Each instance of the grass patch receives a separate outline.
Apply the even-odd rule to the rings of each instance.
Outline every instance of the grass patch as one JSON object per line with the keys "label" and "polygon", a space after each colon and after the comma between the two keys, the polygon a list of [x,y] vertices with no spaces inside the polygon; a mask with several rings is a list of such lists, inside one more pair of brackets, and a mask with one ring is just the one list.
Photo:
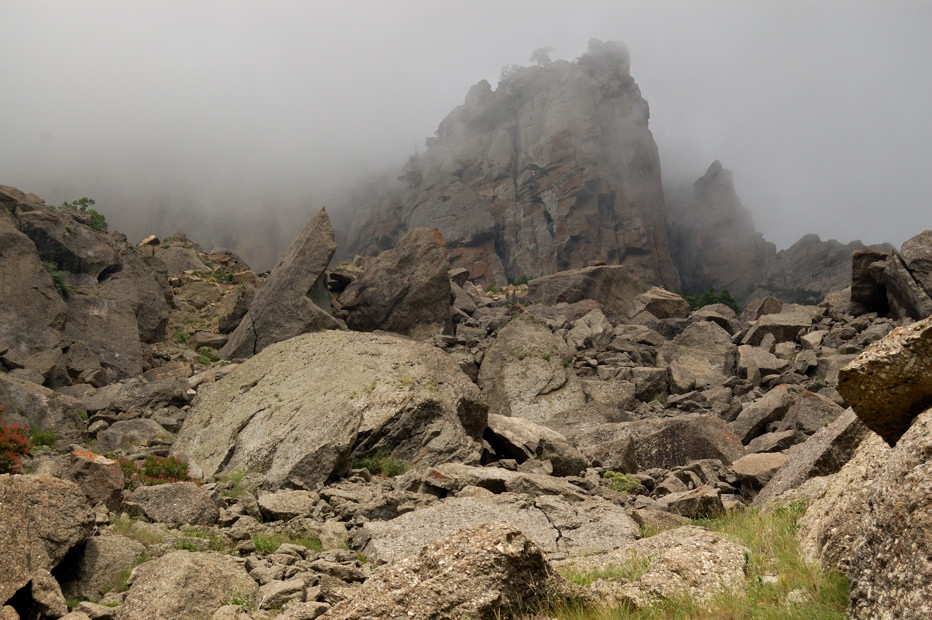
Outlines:
{"label": "grass patch", "polygon": [[[719,518],[697,520],[693,522],[748,548],[745,587],[724,591],[702,602],[686,595],[663,601],[651,607],[635,610],[623,608],[590,608],[556,603],[545,610],[547,614],[560,619],[575,620],[673,619],[678,618],[749,620],[844,619],[848,597],[848,581],[842,573],[822,569],[819,565],[807,562],[803,557],[795,537],[798,518],[805,512],[803,503],[795,503],[763,513],[748,509],[734,510]],[[584,573],[567,571],[564,577],[586,587],[597,579],[624,581],[635,579],[644,567],[635,561],[629,566],[613,567],[600,571]]]}
{"label": "grass patch", "polygon": [[610,565],[603,568],[585,571],[569,568],[560,571],[564,578],[573,583],[586,587],[600,579],[623,582],[630,582],[638,579],[646,573],[650,563],[649,559],[633,556],[621,565]]}
{"label": "grass patch", "polygon": [[30,433],[30,441],[34,447],[43,446],[54,446],[58,436],[53,431],[49,431],[40,429],[33,429]]}
{"label": "grass patch", "polygon": [[640,480],[636,477],[630,474],[612,471],[607,471],[603,473],[603,478],[609,481],[609,487],[618,492],[628,494],[632,494],[640,485]]}
{"label": "grass patch", "polygon": [[380,451],[376,451],[368,456],[354,462],[352,466],[353,469],[367,469],[371,474],[392,477],[405,473],[411,467],[406,461],[390,454],[386,454]]}
{"label": "grass patch", "polygon": [[237,469],[226,474],[218,479],[222,483],[227,483],[232,486],[221,491],[222,496],[231,499],[235,499],[242,495],[245,491],[242,485],[242,481],[250,472],[244,469]]}
{"label": "grass patch", "polygon": [[321,540],[315,537],[293,537],[286,534],[273,532],[260,532],[252,535],[251,539],[257,551],[265,553],[274,553],[282,544],[295,544],[317,552],[322,551],[323,547]]}
{"label": "grass patch", "polygon": [[146,546],[162,543],[164,539],[164,535],[160,532],[150,527],[146,524],[138,523],[125,513],[121,513],[120,515],[111,520],[110,529],[113,532],[127,537],[137,541]]}
{"label": "grass patch", "polygon": [[66,299],[70,297],[71,291],[67,284],[66,277],[66,273],[58,269],[58,267],[55,263],[48,261],[42,261],[42,265],[49,274],[52,279],[55,289],[62,298]]}

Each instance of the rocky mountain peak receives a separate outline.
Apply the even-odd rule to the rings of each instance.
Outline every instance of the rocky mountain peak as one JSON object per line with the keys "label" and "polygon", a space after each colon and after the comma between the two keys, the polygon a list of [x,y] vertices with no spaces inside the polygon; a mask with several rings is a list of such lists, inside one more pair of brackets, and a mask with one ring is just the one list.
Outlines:
{"label": "rocky mountain peak", "polygon": [[623,43],[591,41],[589,51],[574,62],[558,61],[541,66],[506,68],[496,90],[485,80],[471,87],[463,105],[453,110],[440,124],[436,137],[428,141],[428,151],[412,157],[404,168],[399,191],[359,209],[348,236],[349,251],[371,254],[394,245],[406,231],[418,226],[438,227],[448,244],[452,266],[469,269],[471,280],[498,284],[584,266],[593,261],[630,265],[646,282],[676,289],[680,282],[669,253],[657,147],[648,128],[649,109],[630,73],[630,57]]}

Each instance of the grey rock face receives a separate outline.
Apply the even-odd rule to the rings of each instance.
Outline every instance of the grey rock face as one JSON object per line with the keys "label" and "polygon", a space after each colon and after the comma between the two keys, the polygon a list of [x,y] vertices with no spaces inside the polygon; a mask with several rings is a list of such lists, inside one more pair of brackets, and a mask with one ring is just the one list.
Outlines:
{"label": "grey rock face", "polygon": [[67,308],[61,296],[56,292],[50,276],[43,267],[32,241],[4,219],[0,217],[0,298],[5,299],[4,310],[0,315],[0,348],[7,347],[26,355],[57,345],[60,339],[60,330],[64,324]]}
{"label": "grey rock face", "polygon": [[691,292],[702,292],[712,287],[719,291],[726,290],[741,301],[744,295],[758,286],[767,270],[776,259],[776,248],[757,231],[750,211],[743,206],[735,191],[732,171],[723,168],[719,161],[714,161],[703,177],[695,182],[691,195],[683,196],[672,195],[668,201],[668,217],[670,221],[672,257],[681,275],[683,290]]}
{"label": "grey rock face", "polygon": [[452,293],[448,275],[447,248],[442,236],[436,229],[417,228],[405,235],[395,248],[386,251],[368,262],[362,276],[348,286],[340,298],[349,328],[360,331],[384,330],[409,336],[421,340],[437,334],[452,334]]}
{"label": "grey rock face", "polygon": [[871,346],[839,372],[837,389],[858,416],[873,431],[881,435],[890,445],[894,444],[910,425],[915,415],[932,403],[932,316],[904,328],[895,330]]}
{"label": "grey rock face", "polygon": [[452,111],[440,124],[437,140],[423,155],[413,157],[405,168],[404,187],[359,212],[349,234],[349,251],[372,254],[393,244],[404,231],[423,225],[437,226],[449,244],[452,266],[469,269],[473,280],[501,285],[510,280],[581,268],[594,260],[630,265],[644,280],[675,290],[680,283],[668,253],[658,151],[647,127],[648,108],[629,72],[629,54],[621,43],[596,43],[575,63],[560,62],[518,70],[505,78],[494,93],[486,80],[472,87],[463,106]]}
{"label": "grey rock face", "polygon": [[479,459],[481,435],[486,426],[486,406],[481,401],[477,387],[442,353],[433,347],[392,336],[349,332],[321,332],[299,336],[268,348],[215,383],[202,387],[172,449],[187,455],[209,475],[240,469],[263,473],[268,486],[292,485],[301,488],[315,485],[348,468],[353,461],[376,451],[391,453],[414,464],[434,464],[447,461],[475,462]]}
{"label": "grey rock face", "polygon": [[325,271],[336,249],[333,229],[325,210],[321,210],[309,223],[284,253],[261,288],[257,292],[248,312],[219,353],[225,358],[246,357],[254,355],[270,345],[307,332],[338,328],[338,323],[330,314],[330,302],[324,281]]}
{"label": "grey rock face", "polygon": [[587,466],[587,459],[559,433],[519,417],[507,417],[491,413],[488,418],[488,430],[484,436],[496,452],[504,458],[512,458],[521,464],[529,459],[550,460],[554,475],[560,476],[577,475]]}
{"label": "grey rock face", "polygon": [[113,535],[111,536],[95,536],[86,540],[83,551],[73,565],[67,566],[63,572],[68,576],[62,580],[62,591],[67,598],[85,598],[98,600],[117,583],[120,572],[132,567],[134,563],[142,554],[145,548],[141,543],[124,536]]}

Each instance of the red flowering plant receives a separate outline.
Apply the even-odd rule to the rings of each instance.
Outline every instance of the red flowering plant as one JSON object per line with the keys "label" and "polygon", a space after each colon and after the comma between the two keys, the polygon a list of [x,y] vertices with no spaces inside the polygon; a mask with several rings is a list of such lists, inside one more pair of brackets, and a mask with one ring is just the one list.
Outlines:
{"label": "red flowering plant", "polygon": [[123,473],[125,482],[125,488],[132,490],[141,485],[147,486],[191,480],[188,473],[188,464],[173,457],[160,457],[151,455],[140,461],[135,461],[119,456],[113,457],[119,464]]}
{"label": "red flowering plant", "polygon": [[19,473],[21,466],[21,457],[29,454],[31,447],[29,437],[29,428],[13,423],[7,423],[2,419],[5,413],[5,406],[0,404],[0,473]]}

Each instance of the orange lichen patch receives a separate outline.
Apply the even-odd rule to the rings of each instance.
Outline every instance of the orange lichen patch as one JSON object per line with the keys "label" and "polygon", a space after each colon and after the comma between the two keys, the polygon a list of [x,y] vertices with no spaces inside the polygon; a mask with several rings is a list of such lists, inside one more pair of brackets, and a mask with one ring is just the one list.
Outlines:
{"label": "orange lichen patch", "polygon": [[116,463],[116,461],[86,450],[78,450],[74,450],[70,453],[78,457],[87,459],[97,463],[107,464]]}

